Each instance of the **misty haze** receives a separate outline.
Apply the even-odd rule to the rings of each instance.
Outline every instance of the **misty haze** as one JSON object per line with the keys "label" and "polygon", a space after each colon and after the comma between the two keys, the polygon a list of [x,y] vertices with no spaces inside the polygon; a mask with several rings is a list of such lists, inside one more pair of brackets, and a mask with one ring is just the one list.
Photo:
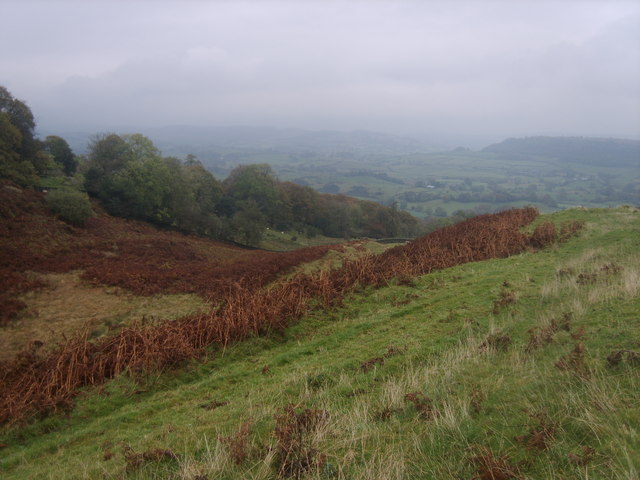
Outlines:
{"label": "misty haze", "polygon": [[640,369],[640,3],[636,0],[210,0],[0,0],[0,476],[9,480],[33,479],[478,480],[637,480],[640,467]]}

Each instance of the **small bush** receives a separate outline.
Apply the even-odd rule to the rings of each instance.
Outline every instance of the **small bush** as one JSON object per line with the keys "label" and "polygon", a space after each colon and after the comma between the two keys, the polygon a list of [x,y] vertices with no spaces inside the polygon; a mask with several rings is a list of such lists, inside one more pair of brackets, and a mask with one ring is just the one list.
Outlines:
{"label": "small bush", "polygon": [[95,215],[93,211],[87,194],[76,190],[66,189],[54,190],[47,194],[46,201],[51,212],[70,224],[83,227],[87,219],[91,218]]}

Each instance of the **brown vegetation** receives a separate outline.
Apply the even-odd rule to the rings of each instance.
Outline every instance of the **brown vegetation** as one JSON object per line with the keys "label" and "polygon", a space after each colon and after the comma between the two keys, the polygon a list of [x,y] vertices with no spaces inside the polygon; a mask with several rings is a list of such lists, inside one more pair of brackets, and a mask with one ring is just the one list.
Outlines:
{"label": "brown vegetation", "polygon": [[[223,294],[222,304],[207,313],[158,324],[142,324],[125,328],[113,336],[89,342],[86,333],[73,338],[56,353],[43,357],[34,350],[23,352],[15,361],[2,365],[0,380],[0,423],[15,422],[37,413],[68,407],[78,388],[84,385],[96,385],[125,371],[142,373],[178,365],[187,360],[198,358],[208,346],[221,346],[266,332],[282,330],[311,309],[339,304],[346,295],[367,286],[382,287],[401,275],[415,276],[467,262],[506,256],[520,252],[530,246],[530,239],[518,229],[531,222],[539,213],[531,207],[476,217],[456,225],[439,230],[405,245],[393,248],[377,256],[369,255],[345,262],[341,267],[315,274],[300,274],[269,289],[260,289],[282,266],[318,253],[293,252],[290,256],[278,256],[282,263],[267,255],[261,262],[257,253],[254,259],[257,263],[247,266],[242,275],[230,273],[226,284],[213,288]],[[172,255],[178,252],[168,241],[165,245]],[[206,269],[208,264],[194,261],[193,266]],[[195,272],[190,278],[206,278]],[[192,258],[188,252],[182,251],[187,260]]]}
{"label": "brown vegetation", "polygon": [[120,219],[103,214],[88,221],[85,228],[76,228],[52,218],[44,205],[41,193],[0,186],[0,285],[3,299],[13,298],[17,294],[43,286],[40,281],[29,276],[27,272],[66,272],[83,269],[83,278],[93,283],[122,287],[133,293],[144,295],[163,293],[197,293],[205,299],[220,299],[235,285],[250,289],[260,288],[299,264],[315,260],[323,256],[328,250],[342,248],[335,246],[311,247],[284,253],[249,250],[210,240],[169,231],[160,231],[142,222]]}
{"label": "brown vegetation", "polygon": [[363,373],[367,373],[377,365],[381,365],[380,366],[384,365],[384,358],[382,357],[376,357],[368,360],[364,362],[360,365],[360,369]]}
{"label": "brown vegetation", "polygon": [[226,437],[222,436],[218,438],[220,442],[227,446],[230,455],[236,465],[242,464],[248,457],[250,448],[249,443],[249,436],[252,426],[252,421],[249,420],[241,424],[238,430],[232,436]]}
{"label": "brown vegetation", "polygon": [[552,319],[549,324],[544,326],[531,328],[528,332],[529,334],[529,341],[525,348],[525,353],[531,353],[539,348],[552,342],[556,333],[562,330],[570,333],[571,327],[572,312],[565,312],[561,320]]}
{"label": "brown vegetation", "polygon": [[475,475],[472,480],[505,480],[518,479],[522,478],[520,469],[517,465],[513,465],[507,455],[496,455],[488,447],[477,447],[477,451],[475,455],[469,459],[470,464],[475,468]]}
{"label": "brown vegetation", "polygon": [[555,364],[556,368],[565,371],[569,371],[573,372],[583,379],[588,379],[591,373],[590,369],[585,361],[585,348],[584,343],[578,341],[575,345],[573,350],[568,354],[560,358]]}
{"label": "brown vegetation", "polygon": [[590,463],[593,459],[596,454],[596,450],[589,446],[583,446],[580,453],[576,453],[570,452],[568,455],[569,462],[575,465],[584,466]]}
{"label": "brown vegetation", "polygon": [[110,334],[119,329],[136,321],[147,321],[170,320],[209,310],[210,305],[195,294],[179,294],[144,296],[133,294],[119,287],[93,286],[82,280],[79,272],[38,274],[47,285],[43,288],[23,294],[18,299],[27,305],[14,320],[0,333],[0,360],[10,360],[28,344],[36,340],[44,343],[41,353],[54,351],[59,343],[85,329],[89,329],[91,338]]}
{"label": "brown vegetation", "polygon": [[177,460],[178,456],[172,451],[168,449],[155,449],[139,453],[136,453],[128,444],[123,447],[123,453],[126,463],[126,472],[130,473],[139,469],[148,463],[155,462],[160,462],[166,460]]}
{"label": "brown vegetation", "polygon": [[411,392],[404,396],[405,401],[412,403],[420,418],[426,420],[433,420],[438,414],[438,412],[433,405],[432,399],[426,396],[420,392]]}
{"label": "brown vegetation", "polygon": [[507,334],[494,333],[487,336],[487,338],[480,344],[479,349],[481,351],[501,351],[503,352],[508,350],[512,342],[512,338]]}
{"label": "brown vegetation", "polygon": [[536,420],[536,424],[524,435],[518,436],[514,439],[519,443],[524,445],[530,450],[547,450],[555,438],[557,427],[543,412],[529,415],[534,420]]}
{"label": "brown vegetation", "polygon": [[481,412],[482,408],[482,404],[486,399],[486,395],[478,388],[474,388],[470,395],[470,405],[473,412],[477,414]]}
{"label": "brown vegetation", "polygon": [[288,405],[282,414],[276,416],[275,435],[277,440],[275,461],[278,477],[292,478],[299,479],[308,471],[321,467],[326,461],[326,457],[314,447],[314,434],[328,419],[328,412],[318,409],[306,409],[299,411],[292,405]]}
{"label": "brown vegetation", "polygon": [[617,366],[622,363],[624,363],[635,366],[640,366],[640,353],[635,351],[627,350],[616,350],[607,356],[607,366],[610,368]]}

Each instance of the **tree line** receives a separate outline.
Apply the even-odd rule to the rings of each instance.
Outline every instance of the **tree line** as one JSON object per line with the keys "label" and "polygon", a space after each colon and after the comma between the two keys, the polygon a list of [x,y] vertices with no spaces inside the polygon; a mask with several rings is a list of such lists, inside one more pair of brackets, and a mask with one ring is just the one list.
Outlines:
{"label": "tree line", "polygon": [[239,165],[223,181],[216,179],[192,154],[183,160],[172,157],[163,157],[150,139],[140,134],[124,135],[108,134],[96,137],[90,144],[85,166],[85,185],[88,193],[101,200],[102,205],[113,215],[144,220],[183,231],[250,245],[257,244],[267,228],[296,231],[311,236],[318,234],[334,237],[370,237],[409,236],[417,233],[418,221],[409,214],[374,203],[339,195],[321,194],[308,187],[278,180],[268,164]]}
{"label": "tree line", "polygon": [[51,175],[61,172],[68,176],[73,175],[77,167],[76,158],[65,140],[57,136],[47,136],[44,140],[40,140],[35,137],[35,122],[33,114],[25,102],[15,98],[5,87],[0,86],[0,178],[10,179],[23,186],[32,187],[38,183],[39,177]]}
{"label": "tree line", "polygon": [[267,228],[296,231],[308,236],[320,234],[333,237],[378,237],[413,236],[418,233],[418,221],[409,214],[392,207],[340,195],[322,194],[306,186],[279,181],[268,164],[241,165],[235,168],[225,180],[216,179],[192,154],[183,159],[163,156],[150,139],[140,134],[99,134],[90,141],[87,156],[75,156],[64,138],[49,135],[44,141],[36,138],[34,117],[26,103],[13,97],[6,88],[0,86],[0,178],[10,180],[24,187],[36,187],[43,177],[74,177],[75,182],[64,182],[65,190],[48,194],[52,210],[73,223],[81,225],[92,212],[85,192],[97,199],[108,212],[115,216],[142,220],[184,232],[251,245],[257,244]]}

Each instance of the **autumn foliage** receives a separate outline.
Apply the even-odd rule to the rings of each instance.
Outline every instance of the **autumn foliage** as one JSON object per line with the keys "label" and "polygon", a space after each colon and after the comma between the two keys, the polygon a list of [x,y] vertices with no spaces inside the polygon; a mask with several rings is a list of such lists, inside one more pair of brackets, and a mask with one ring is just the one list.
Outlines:
{"label": "autumn foliage", "polygon": [[[228,251],[241,259],[227,270],[223,259],[218,265],[196,247],[198,240],[194,239],[189,248],[172,244],[170,233],[158,236],[148,249],[147,263],[140,251],[126,269],[102,260],[104,250],[92,251],[98,259],[88,260],[89,251],[77,251],[76,266],[87,260],[86,275],[94,275],[97,280],[117,283],[139,292],[163,291],[195,291],[222,299],[211,311],[169,322],[131,326],[110,337],[89,341],[86,334],[75,337],[54,353],[41,359],[36,348],[23,352],[13,363],[2,365],[0,380],[0,423],[15,422],[35,414],[69,407],[78,388],[87,385],[97,385],[125,371],[145,373],[179,365],[188,360],[198,358],[209,348],[216,348],[253,336],[284,329],[312,308],[322,308],[338,304],[350,293],[366,287],[380,287],[394,282],[396,278],[419,275],[467,262],[510,256],[531,247],[532,238],[519,231],[539,214],[535,208],[522,208],[491,215],[483,215],[429,234],[405,245],[393,248],[379,255],[370,255],[344,262],[342,266],[312,274],[300,274],[270,286],[265,285],[288,266],[316,257],[322,250],[312,250],[283,255]],[[118,255],[124,256],[144,246],[124,239],[118,242]],[[48,268],[71,268],[49,259]],[[541,237],[551,240],[551,236],[542,235],[534,241],[539,247]],[[164,267],[157,258],[172,262]]]}

